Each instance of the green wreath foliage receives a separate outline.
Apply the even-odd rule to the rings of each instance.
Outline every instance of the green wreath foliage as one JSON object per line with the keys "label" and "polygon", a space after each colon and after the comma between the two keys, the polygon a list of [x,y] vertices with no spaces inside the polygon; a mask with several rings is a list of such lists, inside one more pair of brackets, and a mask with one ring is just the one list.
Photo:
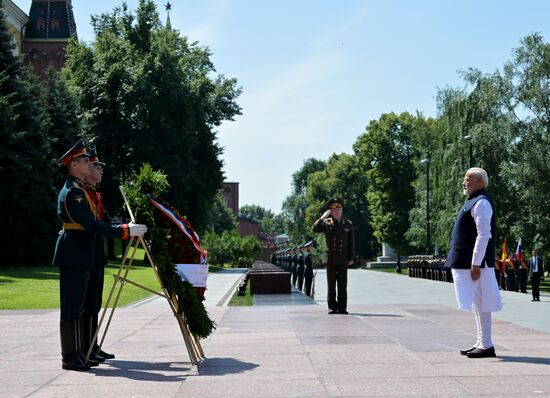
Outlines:
{"label": "green wreath foliage", "polygon": [[133,181],[125,185],[124,189],[137,222],[147,225],[148,229],[145,239],[149,243],[150,251],[163,285],[170,296],[175,298],[178,305],[177,311],[183,315],[191,333],[200,338],[207,338],[215,328],[215,324],[211,319],[201,299],[197,293],[197,289],[187,282],[181,279],[169,254],[167,241],[172,231],[157,214],[158,213],[150,203],[146,196],[148,194],[158,198],[167,192],[170,186],[167,180],[167,175],[160,171],[154,171],[149,164],[144,164]]}

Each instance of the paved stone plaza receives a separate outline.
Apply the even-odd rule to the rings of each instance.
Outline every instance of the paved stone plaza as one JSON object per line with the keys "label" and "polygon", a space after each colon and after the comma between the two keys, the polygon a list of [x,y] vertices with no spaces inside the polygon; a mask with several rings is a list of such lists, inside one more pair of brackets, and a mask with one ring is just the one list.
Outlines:
{"label": "paved stone plaza", "polygon": [[224,307],[226,292],[235,288],[240,272],[212,275],[212,298],[207,301],[210,314],[218,323],[217,331],[202,344],[207,358],[197,367],[191,367],[175,319],[162,299],[148,300],[140,304],[117,310],[107,338],[106,350],[116,353],[117,359],[84,373],[62,371],[60,361],[57,311],[0,311],[0,397],[98,397],[298,397],[445,396],[454,397],[477,396],[550,396],[550,299],[544,296],[541,303],[530,303],[530,295],[503,292],[505,310],[499,313],[494,324],[494,337],[498,358],[470,359],[459,355],[458,350],[472,344],[475,338],[473,316],[455,308],[453,285],[364,270],[350,270],[350,315],[326,315],[324,274],[320,271],[316,285],[318,305],[289,295],[288,302],[269,303],[269,298],[259,299],[254,307]]}

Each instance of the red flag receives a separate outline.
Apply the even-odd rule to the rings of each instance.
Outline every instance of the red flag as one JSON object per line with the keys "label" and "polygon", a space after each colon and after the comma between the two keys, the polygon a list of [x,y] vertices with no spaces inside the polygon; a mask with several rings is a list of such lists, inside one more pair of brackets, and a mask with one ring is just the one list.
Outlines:
{"label": "red flag", "polygon": [[507,249],[506,238],[504,238],[502,249],[502,253],[501,260],[503,263],[507,258]]}

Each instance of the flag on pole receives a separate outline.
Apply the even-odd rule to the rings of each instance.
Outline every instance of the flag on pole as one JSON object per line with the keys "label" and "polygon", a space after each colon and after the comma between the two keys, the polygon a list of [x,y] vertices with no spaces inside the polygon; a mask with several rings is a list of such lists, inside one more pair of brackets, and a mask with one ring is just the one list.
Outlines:
{"label": "flag on pole", "polygon": [[518,243],[516,250],[515,257],[516,255],[516,259],[519,263],[521,267],[526,268],[527,265],[526,262],[525,258],[523,254],[522,247],[522,243],[521,238],[519,238]]}
{"label": "flag on pole", "polygon": [[501,261],[504,262],[507,258],[507,249],[506,238],[504,238],[502,249]]}

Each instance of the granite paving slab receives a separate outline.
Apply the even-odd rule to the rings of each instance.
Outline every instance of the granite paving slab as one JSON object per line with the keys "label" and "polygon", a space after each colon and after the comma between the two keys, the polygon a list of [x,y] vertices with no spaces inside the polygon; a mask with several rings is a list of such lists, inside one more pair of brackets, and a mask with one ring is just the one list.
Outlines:
{"label": "granite paving slab", "polygon": [[[407,277],[368,271],[356,271],[353,281],[364,279],[364,286],[350,283],[350,315],[328,315],[323,301],[318,297],[317,305],[292,303],[247,307],[221,307],[211,302],[207,309],[217,324],[216,332],[202,343],[206,357],[198,366],[191,366],[176,322],[167,305],[148,304],[117,309],[105,341],[105,348],[116,354],[116,358],[86,372],[70,372],[61,369],[58,328],[59,313],[55,311],[0,311],[0,397],[95,397],[99,395],[123,397],[296,397],[400,397],[408,396],[459,397],[487,396],[492,397],[550,396],[550,339],[543,310],[549,310],[547,301],[536,307],[514,295],[503,295],[506,307],[509,299],[513,301],[512,313],[496,315],[493,328],[497,358],[469,359],[457,351],[472,344],[476,337],[472,314],[457,310],[451,286],[432,281],[412,282]],[[515,311],[522,311],[517,323],[509,319]],[[391,296],[383,287],[388,284]],[[401,286],[397,296],[395,285]]]}

